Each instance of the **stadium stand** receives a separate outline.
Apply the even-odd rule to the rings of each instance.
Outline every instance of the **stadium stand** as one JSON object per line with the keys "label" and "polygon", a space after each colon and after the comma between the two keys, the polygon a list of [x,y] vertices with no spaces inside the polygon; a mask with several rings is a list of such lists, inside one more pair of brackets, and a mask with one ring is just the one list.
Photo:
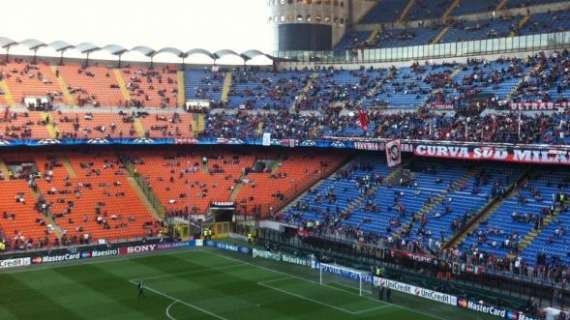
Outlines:
{"label": "stadium stand", "polygon": [[492,20],[466,21],[456,21],[451,24],[449,29],[439,42],[442,43],[477,40],[506,37],[515,31],[520,21],[520,17],[508,17],[502,18]]}
{"label": "stadium stand", "polygon": [[277,110],[290,108],[293,103],[295,98],[303,88],[311,73],[293,72],[280,72],[276,73],[272,72],[240,69],[232,73],[233,80],[232,84],[232,88],[229,92],[228,106],[231,108]]}
{"label": "stadium stand", "polygon": [[0,122],[0,137],[3,139],[31,139],[29,138],[42,139],[49,138],[49,134],[46,125],[45,116],[39,112],[14,112],[9,109],[11,108],[4,108],[2,112],[3,116]]}
{"label": "stadium stand", "polygon": [[[41,196],[47,205],[46,211],[53,217],[55,222],[62,230],[62,243],[89,243],[94,240],[103,239],[109,240],[134,238],[156,234],[157,230],[157,225],[155,220],[144,206],[126,179],[127,173],[118,158],[110,154],[97,156],[80,154],[51,155],[53,156],[38,159],[37,164],[42,179],[36,182]],[[64,161],[69,161],[68,165],[64,165]]]}
{"label": "stadium stand", "polygon": [[219,103],[221,99],[223,84],[225,74],[222,72],[212,72],[202,69],[198,69],[196,70],[187,70],[185,73],[185,96],[189,99],[204,99]]}
{"label": "stadium stand", "polygon": [[[457,266],[482,267],[472,273],[510,272],[522,278],[525,273],[563,285],[570,281],[569,211],[570,175],[565,167],[514,163],[527,161],[521,156],[507,164],[489,161],[471,162],[449,159],[445,151],[434,159],[425,159],[416,147],[455,148],[466,158],[479,156],[476,152],[524,152],[547,163],[553,157],[566,161],[570,137],[570,54],[566,48],[504,55],[455,57],[423,62],[409,60],[349,67],[288,61],[285,68],[242,66],[185,69],[166,64],[150,67],[140,62],[119,69],[98,62],[86,68],[74,61],[60,66],[40,59],[37,64],[21,57],[0,65],[0,144],[45,146],[41,149],[0,153],[0,237],[10,251],[153,237],[163,230],[163,221],[176,221],[189,226],[197,220],[203,224],[214,203],[231,204],[244,219],[267,218],[287,223],[289,237],[298,242],[310,237],[347,242],[359,250],[371,246],[392,258],[400,250],[416,255],[415,259],[439,259],[444,270],[436,276],[451,283]],[[334,54],[358,57],[359,50],[467,41],[570,30],[570,12],[554,0],[420,1],[384,0],[370,10],[340,41]],[[389,168],[385,158],[386,141],[399,139],[408,154],[397,168]],[[209,106],[195,111],[180,108],[189,100],[208,100]],[[27,97],[49,97],[48,106],[25,105]],[[74,145],[117,144],[99,148]],[[512,105],[528,103],[527,110],[519,110]],[[348,141],[354,150],[341,150]],[[67,150],[57,146],[71,144]]]}
{"label": "stadium stand", "polygon": [[234,200],[241,211],[247,214],[259,213],[260,207],[268,208],[273,207],[275,211],[322,177],[331,173],[344,158],[337,155],[318,156],[314,155],[288,155],[284,157],[276,153],[206,152],[201,152],[184,154],[169,152],[152,156],[140,153],[130,160],[135,164],[138,173],[142,176],[160,200],[169,214],[174,215],[203,214],[213,201],[225,202]]}
{"label": "stadium stand", "polygon": [[160,108],[176,107],[178,86],[176,75],[177,71],[175,66],[165,66],[158,68],[143,68],[139,67],[131,68],[125,68],[121,69],[126,83],[127,90],[129,91],[132,105],[137,106],[162,107]]}
{"label": "stadium stand", "polygon": [[394,17],[399,17],[407,5],[407,1],[397,0],[385,0],[373,7],[367,15],[362,19],[361,23],[382,23],[391,22],[395,21]]}
{"label": "stadium stand", "polygon": [[460,1],[457,5],[452,12],[452,16],[458,16],[467,14],[471,14],[485,12],[490,12],[496,9],[501,1],[499,0],[481,0],[479,1]]}
{"label": "stadium stand", "polygon": [[543,13],[535,14],[531,15],[528,21],[522,29],[520,29],[519,34],[524,35],[542,33],[549,33],[570,30],[570,22],[568,22],[570,15],[570,11],[566,10],[567,11],[559,11],[551,13]]}
{"label": "stadium stand", "polygon": [[56,112],[48,113],[52,119],[58,133],[58,138],[77,139],[86,139],[114,137],[118,138],[127,137],[136,137],[136,131],[133,125],[134,121],[133,117],[126,114],[90,112],[89,113],[71,112]]}
{"label": "stadium stand", "polygon": [[447,9],[451,6],[454,1],[452,0],[439,0],[435,1],[423,0],[415,0],[414,4],[407,17],[407,19],[411,21],[429,19],[434,19],[441,18]]}
{"label": "stadium stand", "polygon": [[[356,27],[346,32],[342,39],[337,45],[335,50],[349,50],[371,48],[386,48],[423,45],[434,43],[446,43],[507,37],[517,35],[525,35],[566,31],[570,29],[568,22],[568,10],[563,7],[559,7],[561,1],[554,0],[536,1],[498,1],[494,0],[476,1],[453,1],[449,0],[435,1],[422,1],[416,0],[405,15],[405,21],[415,23],[411,26],[407,24],[398,24],[402,14],[409,1],[381,1],[375,6],[358,23]],[[535,7],[553,5],[548,12],[531,14]],[[358,25],[373,26],[380,30],[371,42],[371,34],[370,27],[360,29]],[[510,10],[526,8],[525,12]]]}
{"label": "stadium stand", "polygon": [[95,65],[85,68],[78,65],[65,65],[57,68],[56,73],[60,73],[67,83],[69,92],[74,96],[75,100],[79,106],[125,106],[127,102],[121,94],[119,84],[111,68],[103,66]]}
{"label": "stadium stand", "polygon": [[2,209],[2,217],[0,217],[0,232],[9,249],[17,249],[21,250],[44,247],[51,244],[55,237],[53,234],[53,228],[35,208],[36,204],[35,197],[28,185],[26,180],[16,180],[6,181],[4,180],[0,182],[0,206]]}
{"label": "stadium stand", "polygon": [[51,101],[56,104],[63,104],[63,95],[59,87],[54,74],[48,63],[44,62],[37,64],[31,64],[21,59],[16,59],[8,64],[0,65],[0,71],[1,77],[6,83],[10,90],[13,100],[17,103],[24,104],[24,98],[29,97],[49,97]]}

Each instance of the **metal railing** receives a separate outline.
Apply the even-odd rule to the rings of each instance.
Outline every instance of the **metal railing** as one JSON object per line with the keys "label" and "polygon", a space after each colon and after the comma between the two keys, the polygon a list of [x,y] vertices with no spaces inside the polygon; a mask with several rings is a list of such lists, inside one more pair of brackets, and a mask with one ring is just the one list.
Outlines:
{"label": "metal railing", "polygon": [[166,209],[155,194],[151,187],[137,171],[132,162],[128,159],[124,157],[121,157],[122,162],[129,173],[133,178],[137,184],[152,206],[161,217],[164,217],[166,213]]}

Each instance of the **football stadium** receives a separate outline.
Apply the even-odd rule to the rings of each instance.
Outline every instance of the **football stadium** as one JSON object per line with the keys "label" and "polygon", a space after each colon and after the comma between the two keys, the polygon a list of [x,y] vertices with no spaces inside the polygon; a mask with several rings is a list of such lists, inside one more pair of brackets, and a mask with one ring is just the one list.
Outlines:
{"label": "football stadium", "polygon": [[570,320],[570,0],[262,0],[122,1],[22,0],[3,4],[0,39],[0,319],[207,319],[230,320],[260,319],[515,320]]}

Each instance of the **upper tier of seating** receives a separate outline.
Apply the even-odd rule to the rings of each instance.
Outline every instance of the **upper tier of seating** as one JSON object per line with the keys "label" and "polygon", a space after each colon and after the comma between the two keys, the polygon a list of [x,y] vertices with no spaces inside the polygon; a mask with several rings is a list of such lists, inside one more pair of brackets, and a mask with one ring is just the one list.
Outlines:
{"label": "upper tier of seating", "polygon": [[203,99],[217,102],[221,101],[222,90],[224,81],[225,73],[221,72],[213,72],[203,69],[198,69],[194,70],[188,70],[185,74],[185,83],[186,99]]}
{"label": "upper tier of seating", "polygon": [[130,95],[131,103],[137,106],[164,107],[176,107],[178,91],[177,68],[174,66],[167,66],[154,69],[137,67],[121,69],[123,78],[126,83],[126,87]]}
{"label": "upper tier of seating", "polygon": [[431,19],[437,19],[442,17],[445,12],[451,5],[455,1],[451,0],[415,0],[415,1],[406,18],[407,20],[411,21]]}
{"label": "upper tier of seating", "polygon": [[384,0],[375,5],[361,21],[361,23],[384,23],[391,22],[397,20],[406,6],[407,2],[406,0]]}
{"label": "upper tier of seating", "polygon": [[13,100],[17,103],[24,104],[24,98],[29,97],[42,97],[47,96],[52,98],[55,103],[64,103],[62,90],[58,83],[54,69],[46,62],[41,62],[37,64],[32,64],[20,59],[16,59],[8,63],[4,63],[0,64],[0,79],[4,80],[9,88]]}
{"label": "upper tier of seating", "polygon": [[273,110],[286,109],[290,108],[308,80],[312,73],[308,72],[275,72],[248,70],[241,69],[232,73],[233,80],[231,88],[228,95],[228,101],[227,105],[232,108],[253,109],[269,109]]}
{"label": "upper tier of seating", "polygon": [[86,105],[99,106],[122,106],[126,104],[126,99],[121,93],[118,81],[113,72],[112,68],[104,66],[95,65],[87,67],[81,67],[77,65],[65,65],[57,67],[56,71],[65,81],[69,93],[73,96],[76,103],[80,106]]}
{"label": "upper tier of seating", "polygon": [[458,5],[455,7],[451,13],[452,16],[458,16],[468,14],[478,13],[485,12],[491,12],[495,10],[501,1],[499,0],[479,0],[475,1],[460,1]]}
{"label": "upper tier of seating", "polygon": [[[273,71],[256,68],[237,68],[231,71],[219,71],[215,72],[199,69],[186,71],[185,96],[189,99],[206,99],[212,103],[211,108],[222,108],[248,110],[303,110],[325,111],[338,102],[352,106],[391,108],[419,108],[429,103],[450,104],[457,108],[470,103],[471,99],[483,97],[496,106],[504,100],[525,101],[558,101],[567,99],[570,94],[565,73],[568,63],[568,52],[548,54],[540,53],[526,59],[502,58],[492,61],[473,59],[463,63],[429,64],[414,63],[410,66],[349,70],[325,68]],[[175,108],[177,104],[178,77],[175,70],[169,67],[154,69],[134,67],[119,70],[98,66],[92,66],[86,69],[73,65],[59,66],[33,65],[22,62],[10,63],[16,73],[7,73],[4,85],[12,94],[3,96],[4,104],[8,104],[8,98],[16,105],[27,96],[51,96],[55,105],[68,104],[70,99],[82,106],[103,106],[121,107],[125,106]],[[122,115],[124,122],[132,122],[131,115]],[[189,124],[181,115],[185,133]]]}
{"label": "upper tier of seating", "polygon": [[[433,43],[444,43],[498,38],[516,35],[525,35],[557,32],[570,30],[569,12],[555,5],[550,12],[530,14],[526,12],[496,11],[499,7],[503,9],[514,9],[523,7],[562,2],[558,0],[527,1],[509,0],[504,6],[502,1],[494,0],[474,1],[460,0],[444,19],[444,14],[454,2],[449,0],[431,1],[421,1],[415,0],[403,20],[410,21],[421,21],[413,27],[396,26],[388,23],[398,21],[408,1],[381,1],[358,23],[363,24],[378,24],[376,36],[371,38],[372,32],[363,30],[372,30],[357,27],[347,32],[336,46],[336,50],[347,50],[367,48],[386,48],[425,45]],[[480,14],[479,19],[462,17],[463,15]],[[421,22],[429,19],[436,22],[428,24]],[[396,14],[391,13],[392,9]]]}
{"label": "upper tier of seating", "polygon": [[[455,17],[495,11],[499,9],[511,9],[526,8],[530,6],[536,6],[564,2],[561,0],[509,0],[505,2],[503,7],[502,1],[498,0],[479,0],[475,1],[467,0],[460,0],[450,13],[450,17]],[[370,11],[358,22],[362,24],[385,24],[397,22],[405,11],[406,6],[410,4],[410,0],[382,0],[370,9]],[[411,5],[410,9],[404,17],[405,21],[418,21],[442,18],[447,9],[453,5],[454,1],[450,0],[429,1],[425,0],[416,0]]]}
{"label": "upper tier of seating", "polygon": [[570,29],[570,10],[564,11],[558,11],[550,13],[543,13],[531,15],[528,21],[520,31],[520,35],[524,35],[542,33],[550,33],[555,32],[566,31]]}

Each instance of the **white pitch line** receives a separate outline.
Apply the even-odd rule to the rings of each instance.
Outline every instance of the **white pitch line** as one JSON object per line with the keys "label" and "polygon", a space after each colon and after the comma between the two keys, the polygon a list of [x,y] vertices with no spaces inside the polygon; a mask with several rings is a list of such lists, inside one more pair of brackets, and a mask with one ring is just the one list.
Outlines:
{"label": "white pitch line", "polygon": [[280,278],[272,279],[265,281],[261,281],[262,283],[267,284],[271,283],[278,282],[285,280],[289,280],[292,278],[289,276]]}
{"label": "white pitch line", "polygon": [[303,300],[324,306],[349,314],[353,315],[357,314],[355,312],[347,309],[329,304],[318,300],[307,297],[294,293],[290,292],[286,290],[282,289],[266,284],[263,282],[257,282],[258,285],[289,295]]}
{"label": "white pitch line", "polygon": [[[144,289],[171,300],[171,301],[182,304],[186,306],[199,311],[203,313],[211,316],[217,319],[222,320],[228,320],[228,319],[224,317],[214,313],[210,311],[195,305],[179,299],[169,295],[160,291],[144,285]],[[130,281],[129,282],[136,285],[136,282]]]}
{"label": "white pitch line", "polygon": [[390,303],[378,306],[369,308],[356,311],[353,312],[358,315],[380,310],[391,307]]}
{"label": "white pitch line", "polygon": [[[278,288],[269,285],[269,283],[282,282],[280,281],[288,280],[292,279],[292,276],[282,277],[265,281],[257,282],[257,284],[266,287],[303,299],[305,298],[312,302],[322,304],[353,315],[357,315],[379,310],[389,307],[391,306],[387,304],[382,305],[354,311],[341,307],[332,306],[323,302],[318,302],[311,298],[305,297],[297,294],[291,293],[283,289]],[[378,302],[377,300],[373,300],[374,302]]]}
{"label": "white pitch line", "polygon": [[175,305],[175,304],[179,302],[175,301],[173,302],[166,308],[165,313],[168,319],[173,320],[177,320],[172,316],[170,315],[170,311],[171,307]]}
{"label": "white pitch line", "polygon": [[[287,275],[293,278],[299,279],[311,283],[320,284],[319,282],[307,279],[293,275],[277,270],[262,266],[257,265],[244,261],[220,254],[214,252],[210,250],[202,251],[231,261],[244,263],[256,268],[268,271],[269,272]],[[383,301],[384,304],[405,310],[414,313],[419,314],[436,319],[441,320],[449,320],[442,317],[433,314],[427,313],[420,311],[404,306]],[[361,297],[361,296],[350,291],[326,285],[323,285],[329,288],[339,290],[346,293],[357,296]],[[369,300],[378,302],[379,301],[368,297],[362,297]]]}
{"label": "white pitch line", "polygon": [[[320,282],[293,275],[285,272],[270,268],[258,265],[237,259],[216,253],[212,251],[203,251],[213,255],[232,261],[237,262],[241,262],[253,267],[264,270],[270,272],[284,275],[290,278],[298,279],[307,282],[319,285],[321,284]],[[328,287],[328,288],[342,292],[378,303],[379,300],[364,296],[360,296],[360,295],[351,291],[339,288],[326,284],[322,284],[322,286]],[[385,301],[381,303],[386,303]],[[441,320],[446,320],[445,318]]]}

